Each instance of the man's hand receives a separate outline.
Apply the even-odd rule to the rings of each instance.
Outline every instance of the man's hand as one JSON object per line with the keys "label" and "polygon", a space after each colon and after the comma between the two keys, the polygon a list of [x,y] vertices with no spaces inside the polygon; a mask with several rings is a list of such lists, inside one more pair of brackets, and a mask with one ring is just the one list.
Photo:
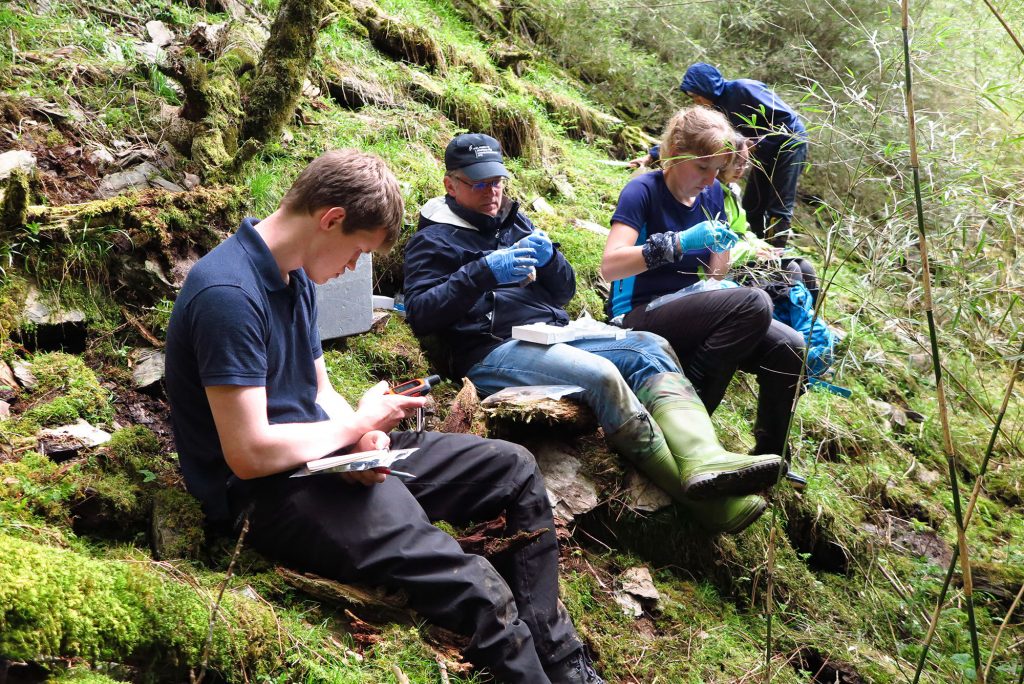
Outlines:
{"label": "man's hand", "polygon": [[403,419],[411,415],[416,408],[424,406],[427,397],[411,397],[395,394],[385,394],[388,388],[388,384],[382,381],[366,392],[360,399],[356,414],[371,426],[371,431],[389,432]]}
{"label": "man's hand", "polygon": [[515,246],[520,247],[531,248],[535,250],[536,258],[538,267],[546,266],[552,259],[554,251],[554,246],[547,234],[541,230],[534,230],[531,234],[518,241]]}
{"label": "man's hand", "polygon": [[682,251],[702,249],[709,249],[713,252],[718,253],[728,251],[735,245],[739,238],[727,225],[719,221],[709,220],[698,224],[677,234]]}
{"label": "man's hand", "polygon": [[533,247],[513,246],[493,251],[483,258],[493,273],[499,285],[517,283],[531,274],[533,269],[538,263],[536,251]]}
{"label": "man's hand", "polygon": [[[387,433],[377,430],[373,430],[363,435],[355,446],[355,451],[368,451],[388,448],[390,444],[390,438]],[[361,484],[367,486],[382,483],[386,478],[386,474],[371,469],[341,473],[342,479],[351,484]]]}

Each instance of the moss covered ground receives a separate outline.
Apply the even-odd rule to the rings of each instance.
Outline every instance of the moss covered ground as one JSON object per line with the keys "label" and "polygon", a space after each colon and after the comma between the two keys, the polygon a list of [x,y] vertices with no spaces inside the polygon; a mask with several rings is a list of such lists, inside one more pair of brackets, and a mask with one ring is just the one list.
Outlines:
{"label": "moss covered ground", "polygon": [[[675,510],[645,516],[611,503],[573,528],[563,552],[562,599],[611,682],[910,682],[957,534],[924,319],[908,176],[891,16],[862,1],[801,26],[802,3],[734,3],[735,7],[673,9],[622,3],[447,0],[335,1],[319,33],[307,89],[281,139],[270,141],[222,187],[125,195],[75,214],[62,208],[91,200],[105,169],[88,155],[97,148],[158,160],[163,177],[178,184],[202,162],[164,145],[166,110],[182,105],[181,87],[143,59],[144,22],[158,18],[182,38],[197,26],[228,21],[215,2],[14,0],[0,6],[0,149],[31,149],[39,160],[27,216],[0,233],[0,359],[30,365],[37,387],[0,389],[13,414],[0,422],[0,663],[21,663],[36,678],[70,682],[185,681],[201,669],[213,597],[224,579],[233,541],[203,531],[180,479],[163,402],[131,388],[130,351],[162,337],[175,293],[170,281],[175,261],[208,250],[242,215],[268,214],[303,164],[326,149],[351,145],[383,156],[401,180],[408,213],[399,247],[375,263],[375,290],[391,296],[401,288],[401,250],[424,200],[442,193],[443,146],[462,129],[489,131],[511,152],[509,194],[525,206],[542,196],[553,212],[526,211],[554,237],[575,267],[579,286],[569,311],[604,317],[598,268],[605,240],[574,222],[605,224],[631,171],[616,163],[642,153],[648,137],[679,101],[670,94],[682,65],[701,57],[775,84],[811,123],[814,165],[802,183],[813,202],[799,206],[797,251],[817,261],[828,285],[823,315],[844,336],[830,381],[851,390],[850,399],[815,390],[801,398],[793,429],[792,460],[809,484],[801,493],[781,486],[767,515],[741,535],[708,539]],[[941,59],[943,45],[971,48],[962,18],[920,17],[921,70],[938,75],[922,97],[938,114],[928,122],[926,218],[934,237],[935,301],[962,496],[974,486],[1019,343],[1021,224],[1019,102],[1009,88],[1020,66],[1006,54],[984,55],[994,72],[970,100],[942,79],[969,78]],[[245,552],[228,584],[205,660],[223,681],[397,682],[396,667],[413,682],[440,681],[436,653],[417,627],[381,624],[371,641],[358,641],[351,617],[284,584],[266,561]],[[1022,582],[1024,401],[1013,393],[968,533],[983,663]],[[326,346],[325,357],[333,385],[352,402],[378,380],[425,375],[432,363],[401,319],[392,318],[380,330]],[[942,613],[923,682],[975,681],[961,573]],[[31,283],[52,303],[86,312],[85,350],[34,349],[33,327],[17,315]],[[35,432],[79,419],[113,432],[112,442],[58,464],[39,453]],[[741,374],[713,418],[726,445],[749,449],[757,383]],[[637,564],[650,566],[662,603],[639,618],[625,616],[611,597],[618,575]],[[1020,618],[1010,615],[988,681],[1019,682]],[[249,0],[239,21],[254,35],[275,16],[276,0]],[[158,509],[181,532],[154,554],[153,512]],[[978,18],[979,44],[996,45],[1001,35]],[[367,102],[342,101],[337,87],[354,82]],[[440,414],[457,388],[447,381],[437,395]],[[769,580],[772,640],[766,664]],[[750,47],[783,34],[773,51]],[[451,681],[482,681],[452,669]]]}

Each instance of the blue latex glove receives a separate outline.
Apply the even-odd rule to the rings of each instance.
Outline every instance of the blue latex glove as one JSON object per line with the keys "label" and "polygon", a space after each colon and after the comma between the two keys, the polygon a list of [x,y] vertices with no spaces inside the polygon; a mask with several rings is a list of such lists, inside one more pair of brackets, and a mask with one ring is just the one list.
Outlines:
{"label": "blue latex glove", "polygon": [[554,247],[551,241],[545,232],[540,230],[534,230],[531,234],[523,238],[515,244],[518,247],[526,247],[534,249],[536,253],[537,265],[541,267],[546,266],[550,261],[554,252]]}
{"label": "blue latex glove", "polygon": [[700,223],[684,231],[677,233],[682,251],[709,249],[714,252],[719,253],[727,251],[735,245],[739,238],[724,222],[713,220],[709,220]]}
{"label": "blue latex glove", "polygon": [[499,285],[517,283],[531,274],[531,270],[537,265],[536,250],[531,247],[523,247],[515,245],[511,247],[496,250],[485,256],[484,260],[494,274]]}

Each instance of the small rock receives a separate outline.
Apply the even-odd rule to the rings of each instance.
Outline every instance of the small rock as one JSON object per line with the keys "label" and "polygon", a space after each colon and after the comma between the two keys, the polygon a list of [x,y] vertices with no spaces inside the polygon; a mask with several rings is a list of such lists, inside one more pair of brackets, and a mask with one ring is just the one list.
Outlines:
{"label": "small rock", "polygon": [[573,187],[566,176],[562,175],[556,175],[551,178],[552,185],[558,194],[570,201],[574,201],[576,198],[575,192]]}
{"label": "small rock", "polygon": [[97,446],[107,442],[112,438],[110,434],[93,426],[84,420],[80,420],[76,423],[56,428],[41,430],[37,435],[40,452],[55,461],[63,461],[76,457],[81,450]]}
{"label": "small rock", "polygon": [[310,98],[318,97],[321,93],[321,89],[305,78],[301,92],[303,96]]}
{"label": "small rock", "polygon": [[161,21],[153,20],[146,23],[145,27],[151,40],[151,43],[161,48],[173,42],[174,38],[174,33]]}
{"label": "small rock", "polygon": [[147,348],[134,350],[132,354],[133,363],[132,374],[136,387],[140,389],[148,387],[162,380],[164,376],[165,354],[157,349]]}
{"label": "small rock", "polygon": [[159,175],[159,169],[150,162],[144,162],[128,170],[112,174],[103,178],[96,193],[103,198],[108,198],[118,194],[127,189],[144,188],[149,187],[149,180]]}
{"label": "small rock", "polygon": [[660,610],[660,595],[655,586],[649,569],[645,567],[633,567],[626,570],[618,579],[616,583],[618,587],[614,593],[614,598],[627,614],[638,618],[646,611],[652,612]]}
{"label": "small rock", "polygon": [[0,180],[7,179],[15,170],[30,174],[36,167],[36,158],[32,153],[24,150],[12,150],[0,154]]}
{"label": "small rock", "polygon": [[610,229],[593,222],[581,219],[574,218],[570,221],[575,227],[606,237],[610,234]]}
{"label": "small rock", "polygon": [[1,359],[0,361],[0,390],[8,389],[9,390],[18,390],[18,383],[14,373],[9,365]]}
{"label": "small rock", "polygon": [[150,185],[161,188],[170,192],[178,193],[186,191],[184,188],[159,176],[155,176],[149,180]]}
{"label": "small rock", "polygon": [[623,590],[641,599],[657,602],[660,601],[660,595],[653,583],[653,579],[649,569],[646,567],[640,566],[627,569],[619,578],[620,585]]}
{"label": "small rock", "polygon": [[944,477],[937,472],[920,466],[914,471],[914,477],[923,484],[930,485],[940,482]]}
{"label": "small rock", "polygon": [[643,607],[640,601],[627,593],[616,590],[613,594],[613,598],[617,605],[619,605],[625,615],[634,618],[640,618],[643,614]]}
{"label": "small rock", "polygon": [[187,189],[192,190],[199,186],[201,181],[198,175],[187,172],[183,174],[183,181],[184,185]]}
{"label": "small rock", "polygon": [[280,139],[282,144],[288,144],[294,141],[294,135],[288,130],[286,129],[282,131]]}
{"label": "small rock", "polygon": [[153,43],[145,42],[135,42],[134,47],[138,55],[145,64],[156,65],[162,64],[166,59],[166,52],[159,46]]}
{"label": "small rock", "polygon": [[625,491],[623,495],[624,501],[627,506],[637,511],[651,513],[672,505],[672,499],[666,492],[652,483],[646,476],[635,470],[630,470],[625,479],[624,484]]}
{"label": "small rock", "polygon": [[105,148],[95,148],[88,153],[87,157],[91,162],[99,167],[109,167],[115,163],[115,159],[112,153]]}
{"label": "small rock", "polygon": [[53,309],[41,300],[41,295],[35,288],[31,288],[26,298],[23,313],[28,322],[38,325],[58,325],[68,323],[80,323],[86,320],[85,313],[74,309],[67,310]]}
{"label": "small rock", "polygon": [[149,273],[153,274],[156,278],[169,287],[173,287],[172,283],[167,278],[166,274],[160,264],[150,259],[146,259],[144,262],[144,270]]}
{"label": "small rock", "polygon": [[6,420],[10,415],[10,405],[7,401],[0,400],[0,420]]}
{"label": "small rock", "polygon": [[868,398],[867,401],[868,405],[882,418],[889,418],[893,413],[893,406],[886,402],[881,401]]}
{"label": "small rock", "polygon": [[558,445],[547,442],[534,450],[537,463],[543,474],[548,492],[548,497],[556,516],[570,522],[577,515],[585,513],[595,508],[599,502],[597,486],[581,472],[582,463],[577,457]]}
{"label": "small rock", "polygon": [[22,360],[16,360],[12,367],[14,375],[18,382],[26,389],[33,389],[39,384],[32,370],[31,364]]}
{"label": "small rock", "polygon": [[103,50],[105,56],[112,61],[121,63],[125,61],[123,50],[120,45],[112,40],[108,40],[104,43]]}
{"label": "small rock", "polygon": [[530,203],[530,207],[537,212],[552,215],[556,213],[554,208],[542,197],[537,197]]}

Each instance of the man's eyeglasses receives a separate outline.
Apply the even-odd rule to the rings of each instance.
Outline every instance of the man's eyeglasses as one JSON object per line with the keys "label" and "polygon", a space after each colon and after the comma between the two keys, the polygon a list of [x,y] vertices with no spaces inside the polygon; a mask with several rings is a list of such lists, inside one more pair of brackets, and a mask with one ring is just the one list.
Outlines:
{"label": "man's eyeglasses", "polygon": [[505,178],[499,178],[495,180],[488,181],[470,182],[458,176],[451,176],[463,184],[468,186],[475,191],[480,191],[493,188],[503,188],[505,182]]}

